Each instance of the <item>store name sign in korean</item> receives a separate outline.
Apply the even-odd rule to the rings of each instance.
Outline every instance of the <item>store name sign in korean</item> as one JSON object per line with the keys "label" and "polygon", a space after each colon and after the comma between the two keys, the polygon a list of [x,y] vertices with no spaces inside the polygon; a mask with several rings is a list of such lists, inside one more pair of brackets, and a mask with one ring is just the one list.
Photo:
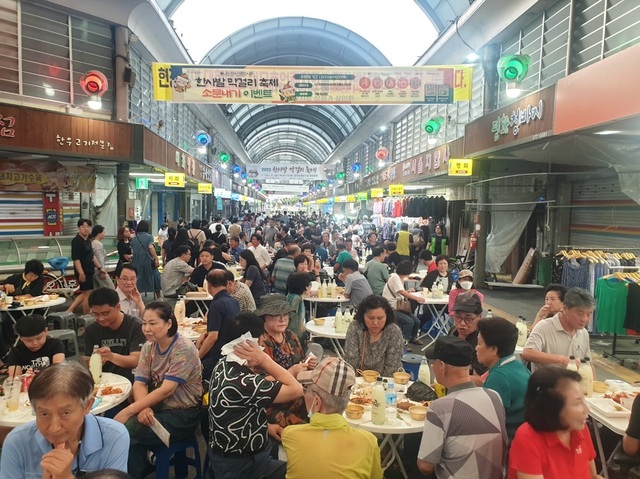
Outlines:
{"label": "store name sign in korean", "polygon": [[306,181],[323,180],[327,180],[327,176],[333,175],[333,170],[329,169],[327,165],[297,164],[269,163],[261,163],[259,164],[247,164],[247,177],[256,180],[301,180]]}
{"label": "store name sign in korean", "polygon": [[448,104],[471,99],[473,67],[469,65],[392,67],[313,67],[200,65],[153,63],[154,100],[187,103],[216,103],[221,104],[236,103],[259,104],[287,103],[314,104]]}
{"label": "store name sign in korean", "polygon": [[448,176],[472,176],[473,172],[473,159],[449,159]]}
{"label": "store name sign in korean", "polygon": [[491,127],[494,141],[498,141],[501,135],[508,135],[510,127],[514,136],[517,137],[520,130],[521,126],[526,125],[535,120],[542,120],[544,111],[544,101],[540,99],[537,105],[528,104],[522,108],[518,107],[512,111],[510,115],[505,114],[499,115],[497,119],[492,122]]}
{"label": "store name sign in korean", "polygon": [[400,184],[395,184],[397,185],[390,185],[389,188],[389,195],[392,196],[402,196],[404,193],[404,185]]}
{"label": "store name sign in korean", "polygon": [[185,185],[185,173],[165,173],[165,187],[179,187],[183,188]]}
{"label": "store name sign in korean", "polygon": [[213,189],[213,185],[210,183],[198,183],[198,193],[203,194],[212,194]]}

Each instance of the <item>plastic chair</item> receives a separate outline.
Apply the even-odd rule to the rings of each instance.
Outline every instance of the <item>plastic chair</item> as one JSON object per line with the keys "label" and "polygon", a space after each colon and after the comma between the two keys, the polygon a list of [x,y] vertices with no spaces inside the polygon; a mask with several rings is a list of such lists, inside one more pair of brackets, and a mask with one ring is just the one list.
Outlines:
{"label": "plastic chair", "polygon": [[[66,360],[71,361],[80,361],[80,353],[79,349],[77,336],[74,330],[68,329],[57,329],[48,331],[48,335],[53,338],[59,339],[65,342],[65,356]],[[73,351],[69,346],[69,341],[73,342]]]}
{"label": "plastic chair", "polygon": [[322,360],[323,356],[323,351],[324,351],[323,347],[319,344],[311,342],[307,344],[307,346],[308,352],[312,353],[317,357],[317,361],[318,363]]}
{"label": "plastic chair", "polygon": [[[196,473],[195,479],[203,479],[202,472],[202,466],[197,438],[194,437],[177,442],[171,443],[169,447],[163,445],[150,448],[156,459],[155,465],[156,469],[155,475],[156,479],[169,479],[170,466],[174,466],[175,470],[175,477],[188,477],[189,470],[189,466],[195,467]],[[188,457],[186,453],[191,448],[194,452],[194,458]]]}
{"label": "plastic chair", "polygon": [[[620,477],[626,477],[630,469],[636,466],[640,465],[640,458],[627,455],[619,444],[616,448],[610,459],[610,463],[618,465],[620,469],[618,475]],[[611,464],[607,464],[608,467]]]}

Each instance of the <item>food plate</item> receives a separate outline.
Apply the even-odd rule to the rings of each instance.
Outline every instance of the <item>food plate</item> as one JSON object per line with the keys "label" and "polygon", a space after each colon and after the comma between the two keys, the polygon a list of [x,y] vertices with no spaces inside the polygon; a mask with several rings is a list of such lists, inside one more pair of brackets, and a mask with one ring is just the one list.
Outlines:
{"label": "food plate", "polygon": [[625,417],[630,415],[630,411],[622,406],[611,399],[607,398],[586,398],[586,400],[589,405],[589,407],[607,417]]}
{"label": "food plate", "polygon": [[109,396],[118,396],[124,394],[126,385],[122,384],[114,384],[112,385],[108,385],[100,386],[98,392],[95,397],[99,398]]}

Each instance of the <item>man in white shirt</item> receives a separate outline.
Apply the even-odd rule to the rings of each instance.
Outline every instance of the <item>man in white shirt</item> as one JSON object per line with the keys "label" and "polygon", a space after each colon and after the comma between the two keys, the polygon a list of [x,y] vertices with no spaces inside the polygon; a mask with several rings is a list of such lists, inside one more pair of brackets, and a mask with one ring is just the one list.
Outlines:
{"label": "man in white shirt", "polygon": [[137,289],[137,269],[131,263],[126,263],[121,266],[119,270],[116,270],[116,291],[119,297],[120,310],[125,314],[139,318],[141,318],[145,310],[145,306],[141,296]]}
{"label": "man in white shirt", "polygon": [[274,236],[278,231],[276,226],[276,222],[274,218],[270,218],[268,225],[264,230],[264,240],[270,247],[274,247]]}
{"label": "man in white shirt", "polygon": [[272,261],[271,257],[268,252],[266,248],[262,244],[262,237],[259,233],[255,233],[251,235],[251,245],[248,249],[253,252],[260,266],[263,271],[268,268]]}
{"label": "man in white shirt", "polygon": [[222,234],[227,235],[227,231],[226,227],[222,224],[222,218],[218,217],[216,217],[213,224],[212,222],[209,227],[209,228],[212,234],[216,232],[216,225],[221,223],[222,227],[222,231],[221,229]]}

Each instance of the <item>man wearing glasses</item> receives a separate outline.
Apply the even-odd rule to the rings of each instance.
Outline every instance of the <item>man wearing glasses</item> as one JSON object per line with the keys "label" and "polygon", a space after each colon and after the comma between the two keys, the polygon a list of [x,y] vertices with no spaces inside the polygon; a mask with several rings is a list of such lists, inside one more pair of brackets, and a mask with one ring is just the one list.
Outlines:
{"label": "man wearing glasses", "polygon": [[84,338],[85,350],[85,358],[88,362],[94,346],[98,346],[97,351],[103,359],[103,371],[121,375],[133,382],[132,368],[137,367],[141,349],[146,340],[142,330],[142,324],[140,319],[125,313],[121,311],[119,294],[115,291],[107,288],[100,288],[91,292],[89,299],[90,310],[95,322],[86,327]]}
{"label": "man wearing glasses", "polygon": [[138,318],[142,318],[145,308],[141,295],[137,289],[137,269],[131,264],[127,263],[122,265],[119,270],[116,270],[116,291],[119,297],[120,309],[123,313]]}
{"label": "man wearing glasses", "polygon": [[465,291],[457,296],[453,311],[454,326],[451,331],[450,334],[466,341],[473,347],[473,355],[470,374],[472,382],[479,387],[483,382],[482,376],[488,371],[487,367],[479,363],[475,349],[477,344],[478,330],[477,323],[481,319],[483,310],[481,300],[478,294],[473,291]]}

